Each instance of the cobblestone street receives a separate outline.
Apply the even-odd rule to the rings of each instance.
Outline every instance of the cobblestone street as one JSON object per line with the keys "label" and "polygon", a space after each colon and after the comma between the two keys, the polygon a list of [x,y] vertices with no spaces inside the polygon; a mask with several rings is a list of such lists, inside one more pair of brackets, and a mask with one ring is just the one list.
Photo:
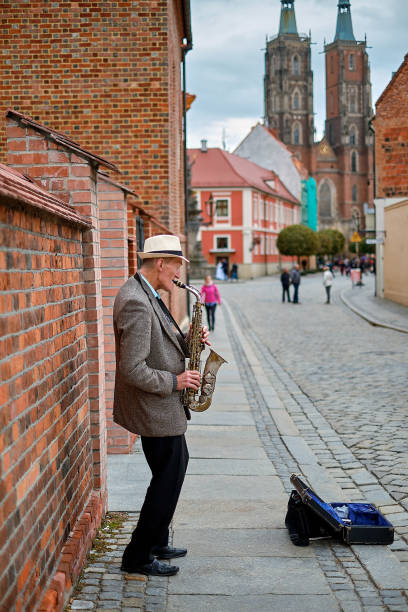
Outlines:
{"label": "cobblestone street", "polygon": [[[265,359],[274,358],[328,422],[349,451],[331,470],[342,488],[353,490],[354,485],[350,484],[350,477],[354,476],[353,482],[375,502],[389,502],[395,511],[393,522],[402,536],[408,537],[408,437],[406,425],[408,398],[407,384],[408,360],[408,339],[406,334],[372,326],[346,308],[339,298],[339,291],[350,288],[350,280],[337,275],[334,284],[334,303],[326,306],[320,275],[306,277],[300,286],[300,306],[281,303],[280,286],[277,279],[263,278],[250,283],[251,291],[242,290],[236,285],[223,286],[223,293],[233,309],[241,318],[243,330],[251,336]],[[356,459],[372,474],[359,477],[353,466]],[[388,493],[389,498],[383,495],[376,499],[377,480]],[[365,282],[373,284],[373,278],[368,276]]]}

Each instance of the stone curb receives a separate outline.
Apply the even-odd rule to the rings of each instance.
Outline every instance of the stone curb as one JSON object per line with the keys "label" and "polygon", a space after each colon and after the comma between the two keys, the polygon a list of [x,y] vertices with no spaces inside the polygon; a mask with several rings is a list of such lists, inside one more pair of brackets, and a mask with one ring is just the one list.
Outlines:
{"label": "stone curb", "polygon": [[371,324],[371,325],[381,327],[408,334],[408,329],[396,326],[382,322],[370,316],[363,311],[352,305],[350,301],[345,297],[345,293],[349,290],[343,290],[340,294],[340,298],[346,306],[356,314]]}

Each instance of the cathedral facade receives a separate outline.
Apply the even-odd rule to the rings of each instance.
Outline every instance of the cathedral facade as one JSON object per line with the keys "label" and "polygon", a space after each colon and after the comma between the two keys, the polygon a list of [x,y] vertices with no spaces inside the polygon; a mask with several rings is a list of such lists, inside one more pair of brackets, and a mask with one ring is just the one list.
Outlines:
{"label": "cathedral facade", "polygon": [[265,58],[265,122],[303,163],[312,177],[316,180],[318,204],[318,228],[322,229],[330,227],[340,229],[348,238],[356,230],[364,230],[364,204],[372,205],[374,195],[373,172],[373,139],[370,129],[370,121],[372,117],[370,73],[366,41],[357,41],[354,36],[352,23],[350,0],[338,0],[338,10],[335,36],[333,42],[325,44],[326,98],[326,116],[324,136],[320,142],[314,142],[313,97],[313,73],[311,67],[311,35],[307,36],[298,33],[295,12],[295,0],[282,0],[279,34],[267,40]]}

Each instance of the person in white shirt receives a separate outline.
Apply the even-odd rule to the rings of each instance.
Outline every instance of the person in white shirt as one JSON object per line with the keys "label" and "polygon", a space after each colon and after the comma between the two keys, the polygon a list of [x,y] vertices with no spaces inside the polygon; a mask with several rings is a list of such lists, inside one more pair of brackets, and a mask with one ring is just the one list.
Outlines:
{"label": "person in white shirt", "polygon": [[328,266],[324,266],[323,271],[324,269],[323,280],[323,284],[325,288],[326,292],[327,299],[326,300],[326,304],[330,304],[330,294],[331,288],[333,281],[333,275],[330,270]]}

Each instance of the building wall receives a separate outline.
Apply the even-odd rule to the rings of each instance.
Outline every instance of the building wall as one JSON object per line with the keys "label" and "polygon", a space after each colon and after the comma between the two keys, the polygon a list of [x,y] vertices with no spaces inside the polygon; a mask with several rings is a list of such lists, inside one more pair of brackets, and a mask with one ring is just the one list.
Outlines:
{"label": "building wall", "polygon": [[[215,189],[197,190],[204,220],[210,224],[201,228],[202,253],[209,263],[215,265],[219,259],[228,258],[229,268],[234,263],[238,264],[239,277],[248,278],[277,272],[282,261],[290,263],[291,259],[280,257],[276,242],[279,232],[286,226],[300,222],[300,206],[291,203],[270,194],[266,194],[252,188],[219,190]],[[228,220],[222,221],[214,217],[211,224],[205,205],[211,194],[215,200],[229,198],[230,204],[230,215]],[[216,237],[229,237],[229,249],[216,249]]]}
{"label": "building wall", "polygon": [[1,524],[0,547],[0,608],[11,611],[17,609],[32,610],[44,593],[50,577],[58,567],[67,570],[64,586],[72,579],[75,563],[83,559],[84,551],[76,550],[76,561],[68,556],[69,536],[90,500],[94,484],[87,353],[84,270],[81,230],[50,214],[3,199],[0,203],[0,266],[2,281],[0,294],[1,356],[1,404],[0,443],[2,500],[0,507]]}
{"label": "building wall", "polygon": [[376,114],[374,122],[375,136],[376,184],[376,197],[403,197],[408,195],[408,122],[407,118],[408,108],[408,59],[407,56],[395,76],[376,104]]}
{"label": "building wall", "polygon": [[115,352],[115,341],[113,325],[113,309],[114,301],[119,289],[131,274],[131,266],[134,261],[132,245],[128,239],[128,207],[122,188],[99,173],[97,183],[98,195],[97,199],[100,231],[101,268],[101,284],[103,317],[104,351],[105,403],[107,434],[107,448],[109,453],[128,453],[133,446],[136,436],[113,422],[113,405],[116,363]]}
{"label": "building wall", "polygon": [[85,294],[85,313],[88,343],[87,352],[90,407],[91,413],[91,431],[93,439],[94,465],[94,483],[96,488],[100,488],[106,505],[106,427],[105,404],[104,347],[103,314],[102,304],[100,223],[97,199],[96,170],[86,157],[81,157],[65,146],[54,142],[30,126],[26,126],[17,118],[8,117],[7,124],[8,163],[22,173],[30,177],[89,219],[93,227],[85,231],[83,243]]}
{"label": "building wall", "polygon": [[408,200],[384,208],[384,218],[386,235],[383,250],[384,274],[384,298],[389,299],[401,304],[408,306],[408,242],[407,238],[408,222]]}
{"label": "building wall", "polygon": [[[180,3],[176,0],[167,2],[144,0],[136,3],[131,0],[119,2],[75,2],[39,0],[35,2],[9,2],[10,14],[0,34],[0,72],[2,84],[0,95],[0,113],[11,107],[71,136],[74,140],[80,137],[81,145],[114,162],[123,174],[122,181],[130,186],[140,195],[141,204],[145,206],[175,233],[181,233],[183,226],[183,161],[181,141],[182,114],[180,84],[180,46],[183,39]],[[5,161],[5,134],[0,130],[0,160]]]}

